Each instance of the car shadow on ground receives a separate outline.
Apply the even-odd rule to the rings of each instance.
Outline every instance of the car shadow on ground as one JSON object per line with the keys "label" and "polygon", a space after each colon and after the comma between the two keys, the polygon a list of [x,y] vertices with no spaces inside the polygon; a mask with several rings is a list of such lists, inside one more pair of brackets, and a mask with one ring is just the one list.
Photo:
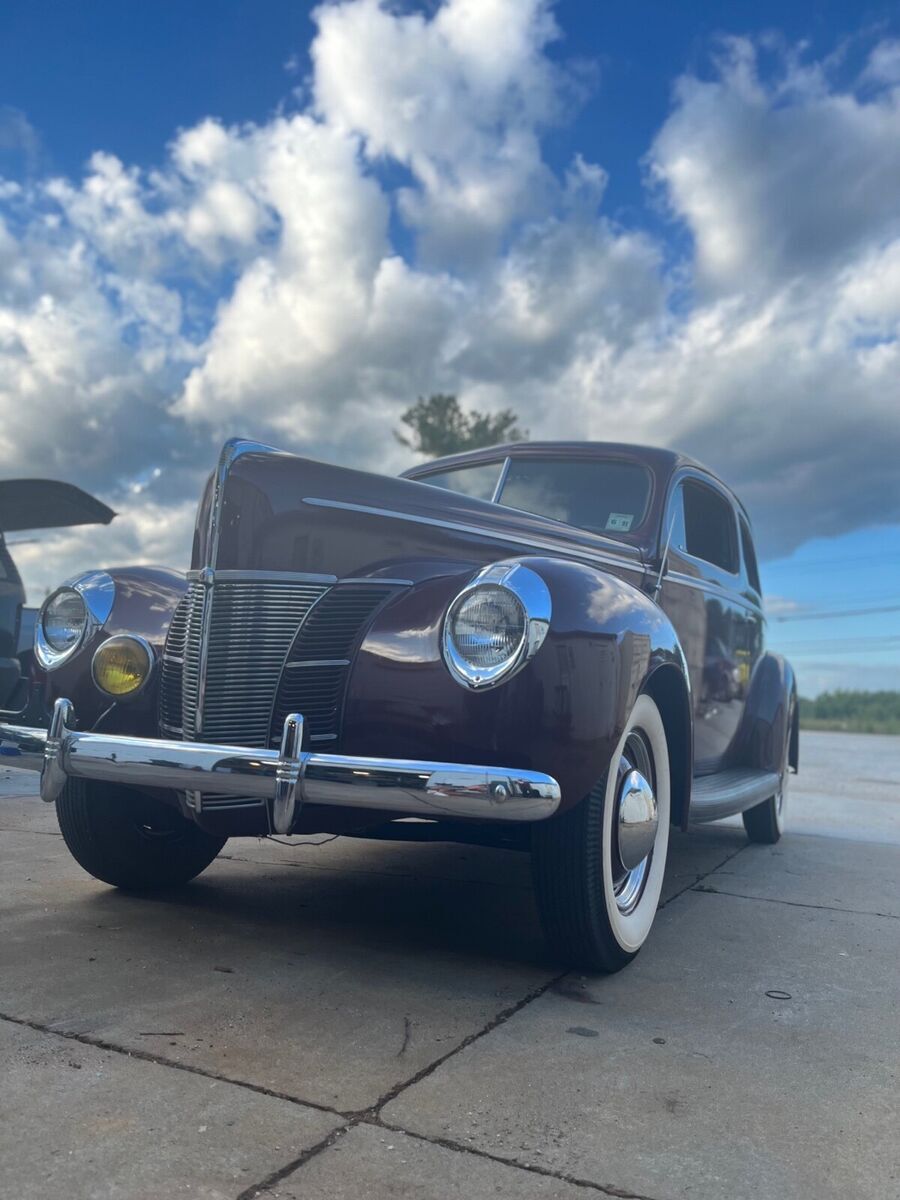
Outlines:
{"label": "car shadow on ground", "polygon": [[[230,935],[241,956],[264,957],[268,948],[280,954],[289,946],[308,955],[327,943],[333,954],[341,944],[351,951],[359,943],[394,954],[453,954],[557,971],[565,966],[546,948],[534,902],[528,856],[519,852],[440,843],[420,845],[376,843],[344,838],[338,842],[290,848],[265,841],[232,839],[214,865],[188,886],[157,894],[96,890],[70,906],[70,919],[79,912],[83,923],[134,922],[157,942],[183,938],[188,925],[196,938],[226,943]],[[743,830],[716,828],[684,834],[673,831],[662,903],[667,904],[747,845]]]}

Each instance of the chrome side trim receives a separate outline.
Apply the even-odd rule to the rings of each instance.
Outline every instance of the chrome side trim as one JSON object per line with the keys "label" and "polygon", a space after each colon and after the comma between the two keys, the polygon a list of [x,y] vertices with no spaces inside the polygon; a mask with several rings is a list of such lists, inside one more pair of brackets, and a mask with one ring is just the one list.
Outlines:
{"label": "chrome side trim", "polygon": [[373,576],[369,577],[351,577],[338,580],[342,586],[352,584],[402,586],[414,586],[414,581],[410,579],[392,578],[384,578],[380,576]]}
{"label": "chrome side trim", "polygon": [[741,593],[728,589],[722,585],[695,577],[679,571],[669,570],[663,576],[662,583],[668,581],[713,595],[741,605],[753,612],[765,616],[764,609],[749,598]]}
{"label": "chrome side trim", "polygon": [[314,497],[304,497],[303,502],[310,505],[391,518],[460,532],[514,546],[551,551],[555,556],[563,553],[572,558],[581,560],[594,565],[601,563],[635,571],[639,575],[646,574],[647,569],[641,561],[627,558],[618,558],[575,545],[567,546],[547,540],[523,537],[438,518],[354,503]]}
{"label": "chrome side trim", "polygon": [[70,701],[58,699],[49,731],[0,724],[0,752],[14,766],[41,771],[41,796],[48,803],[55,802],[69,777],[103,780],[127,786],[259,798],[274,802],[282,832],[290,833],[302,803],[393,812],[432,818],[455,817],[489,820],[533,821],[550,817],[560,804],[561,790],[556,780],[541,772],[504,767],[324,754],[302,750],[303,717],[296,713],[286,718],[280,750],[259,750],[206,743],[194,743],[79,732],[74,729],[75,715]]}

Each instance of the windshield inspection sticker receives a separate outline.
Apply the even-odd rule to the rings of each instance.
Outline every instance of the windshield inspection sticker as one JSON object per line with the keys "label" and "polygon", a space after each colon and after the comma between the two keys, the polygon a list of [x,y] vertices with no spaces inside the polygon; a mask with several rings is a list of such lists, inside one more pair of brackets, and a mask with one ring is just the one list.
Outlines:
{"label": "windshield inspection sticker", "polygon": [[626,532],[630,530],[633,520],[633,514],[610,513],[605,528],[610,531]]}

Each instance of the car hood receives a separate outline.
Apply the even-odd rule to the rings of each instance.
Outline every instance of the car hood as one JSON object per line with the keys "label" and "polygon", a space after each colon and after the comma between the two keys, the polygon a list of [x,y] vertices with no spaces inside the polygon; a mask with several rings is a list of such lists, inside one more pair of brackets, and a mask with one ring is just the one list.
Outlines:
{"label": "car hood", "polygon": [[424,483],[325,464],[237,440],[226,445],[218,469],[208,483],[199,509],[192,559],[193,569],[318,572],[340,578],[390,569],[392,565],[424,559],[463,562],[488,562],[523,553],[548,553],[594,563],[604,560],[640,568],[641,557],[638,549],[548,518],[467,497]]}

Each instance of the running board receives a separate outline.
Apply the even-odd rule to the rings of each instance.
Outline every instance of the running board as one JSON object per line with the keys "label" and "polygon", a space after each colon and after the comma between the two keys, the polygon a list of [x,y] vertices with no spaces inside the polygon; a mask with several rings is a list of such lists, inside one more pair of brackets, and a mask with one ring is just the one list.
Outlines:
{"label": "running board", "polygon": [[733,768],[713,774],[695,777],[693,781],[689,814],[692,822],[702,823],[716,820],[742,812],[778,793],[779,773],[747,768]]}

